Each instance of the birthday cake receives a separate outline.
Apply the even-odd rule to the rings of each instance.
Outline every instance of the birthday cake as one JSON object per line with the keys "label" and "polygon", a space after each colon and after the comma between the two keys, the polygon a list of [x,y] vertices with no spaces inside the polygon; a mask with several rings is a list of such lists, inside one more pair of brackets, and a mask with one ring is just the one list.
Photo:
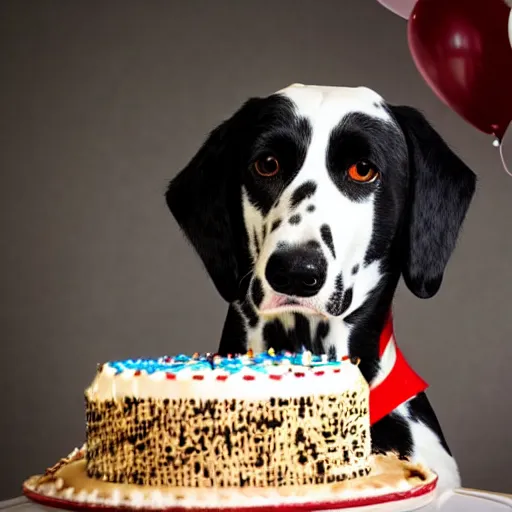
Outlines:
{"label": "birthday cake", "polygon": [[365,495],[378,495],[390,490],[407,490],[426,483],[433,485],[434,476],[426,469],[389,457],[371,455],[369,411],[369,388],[354,359],[332,360],[306,352],[300,354],[270,352],[224,357],[213,355],[178,356],[147,359],[112,361],[99,366],[92,383],[85,391],[86,425],[86,444],[42,475],[34,477],[25,483],[26,492],[96,504],[150,508],[168,506],[199,507],[239,504],[250,498],[251,503],[298,503],[313,499],[331,499],[339,493],[361,492]]}
{"label": "birthday cake", "polygon": [[86,391],[87,437],[87,473],[92,477],[112,482],[159,486],[206,487],[263,487],[331,483],[367,475],[370,471],[368,460],[371,450],[368,408],[368,386],[357,366],[350,361],[328,361],[318,356],[264,353],[230,358],[198,356],[110,362],[100,368],[92,384]]}

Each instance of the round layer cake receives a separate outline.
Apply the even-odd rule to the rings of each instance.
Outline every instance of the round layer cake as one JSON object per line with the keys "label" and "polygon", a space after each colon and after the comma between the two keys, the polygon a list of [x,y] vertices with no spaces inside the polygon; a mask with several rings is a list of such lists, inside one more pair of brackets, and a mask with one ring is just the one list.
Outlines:
{"label": "round layer cake", "polygon": [[356,363],[350,360],[330,361],[324,356],[313,356],[309,354],[269,353],[228,357],[201,355],[115,361],[100,366],[92,383],[85,393],[87,425],[86,469],[89,477],[109,482],[141,485],[204,488],[298,486],[339,482],[368,475],[371,467],[369,460],[371,446],[368,408],[369,388]]}

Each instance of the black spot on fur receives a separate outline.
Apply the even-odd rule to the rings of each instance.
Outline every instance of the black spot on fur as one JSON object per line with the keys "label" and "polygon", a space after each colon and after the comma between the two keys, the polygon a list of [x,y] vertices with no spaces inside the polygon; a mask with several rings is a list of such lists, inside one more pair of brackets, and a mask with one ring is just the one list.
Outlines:
{"label": "black spot on fur", "polygon": [[421,421],[436,434],[443,448],[451,455],[451,453],[437,418],[431,406],[425,393],[419,393],[416,397],[409,401],[407,405],[411,416],[414,421],[417,422]]}
{"label": "black spot on fur", "polygon": [[335,248],[334,247],[332,233],[330,228],[327,224],[323,224],[320,229],[322,239],[331,252],[333,256],[333,258],[336,258]]}
{"label": "black spot on fur", "polygon": [[342,303],[344,286],[341,272],[336,278],[335,283],[335,289],[330,298],[327,304],[326,308],[328,313],[334,316],[338,316],[341,315],[341,309]]}
{"label": "black spot on fur", "polygon": [[315,205],[311,204],[309,206],[308,204],[307,211],[309,212],[313,212],[315,209]]}
{"label": "black spot on fur", "polygon": [[306,247],[313,249],[320,249],[320,245],[318,241],[314,240],[311,240],[306,243]]}
{"label": "black spot on fur", "polygon": [[282,221],[280,220],[282,219],[276,219],[272,224],[271,228],[271,232],[275,231],[280,225]]}
{"label": "black spot on fur", "polygon": [[260,306],[263,299],[263,289],[261,281],[259,278],[255,278],[252,283],[251,291],[251,295],[253,302],[256,307]]}
{"label": "black spot on fur", "polygon": [[265,239],[267,234],[267,226],[265,223],[263,226],[262,241],[264,242]]}
{"label": "black spot on fur", "polygon": [[263,329],[263,338],[267,350],[272,348],[276,351],[287,350],[293,352],[295,349],[291,341],[287,335],[287,333],[283,325],[279,319],[276,319],[266,323]]}
{"label": "black spot on fur", "polygon": [[349,288],[345,291],[342,302],[341,307],[340,315],[344,313],[350,306],[352,302],[353,296],[353,288]]}
{"label": "black spot on fur", "polygon": [[365,378],[369,383],[376,376],[379,366],[379,339],[389,313],[389,309],[393,299],[394,292],[400,275],[396,273],[393,278],[381,279],[363,303],[356,308],[342,320],[352,327],[351,334],[349,338],[349,354],[354,357],[359,357],[361,361],[359,367]]}
{"label": "black spot on fur", "polygon": [[378,109],[382,108],[381,107],[381,103],[380,105],[378,102],[373,102],[373,106]]}
{"label": "black spot on fur", "polygon": [[300,223],[301,219],[301,215],[300,214],[296,214],[292,216],[291,216],[289,220],[289,223],[293,225],[296,225]]}
{"label": "black spot on fur", "polygon": [[313,351],[312,340],[310,326],[308,319],[303,315],[295,312],[294,316],[295,322],[295,326],[292,334],[294,341],[295,339],[294,345],[298,348],[303,348],[306,350]]}
{"label": "black spot on fur", "polygon": [[294,325],[289,327],[285,328],[281,320],[277,318],[266,323],[263,329],[263,337],[266,348],[274,348],[274,350],[288,350],[292,352],[299,352],[304,349],[319,355],[325,353],[325,348],[323,343],[329,332],[329,326],[328,322],[320,322],[317,327],[313,336],[312,327],[307,316],[299,313],[294,313]]}
{"label": "black spot on fur", "polygon": [[397,414],[392,413],[375,423],[371,428],[372,451],[375,453],[385,453],[389,451],[394,451],[402,458],[410,456],[412,452],[412,438],[410,429],[405,420]]}
{"label": "black spot on fur", "polygon": [[330,327],[328,322],[320,322],[317,326],[313,344],[312,351],[315,354],[321,354],[325,353],[324,341],[329,333]]}
{"label": "black spot on fur", "polygon": [[240,314],[234,306],[230,305],[221,335],[221,339],[218,351],[220,355],[225,356],[229,354],[241,353],[245,353],[247,349],[246,342],[246,330],[243,319]]}
{"label": "black spot on fur", "polygon": [[317,186],[315,182],[310,180],[300,185],[293,193],[291,197],[291,208],[297,207],[300,203],[306,199],[311,197],[315,193]]}
{"label": "black spot on fur", "polygon": [[[384,175],[392,173],[392,180],[398,184],[397,190],[401,193],[406,189],[405,164],[406,154],[403,139],[395,124],[360,112],[354,112],[345,116],[337,127],[332,130],[327,153],[327,167],[331,178],[341,192],[353,201],[358,202],[380,192],[380,179],[366,183],[353,182],[349,177],[347,171],[352,164],[362,160],[368,160]],[[386,187],[386,192],[392,196],[386,199],[387,206],[394,207],[394,199],[393,195],[394,184]],[[384,222],[386,217],[376,217],[379,223]]]}
{"label": "black spot on fur", "polygon": [[258,324],[259,318],[257,314],[254,310],[252,306],[249,301],[244,301],[241,306],[242,312],[246,318],[250,327],[254,327]]}
{"label": "black spot on fur", "polygon": [[258,238],[256,231],[255,230],[253,234],[254,242],[254,243],[256,255],[259,255],[260,251],[259,243]]}
{"label": "black spot on fur", "polygon": [[[252,137],[252,143],[245,161],[249,163],[249,172],[243,174],[243,183],[249,199],[252,204],[257,206],[264,216],[267,216],[279,197],[283,189],[295,178],[302,166],[309,146],[312,130],[310,122],[306,119],[299,117],[294,109],[290,110],[287,108],[292,104],[285,102],[268,115],[266,119],[260,118],[255,126],[247,126],[247,133],[262,132]],[[260,176],[253,168],[252,163],[269,154],[275,155],[281,164],[281,171],[270,179]],[[234,152],[238,154],[245,148],[235,148]]]}
{"label": "black spot on fur", "polygon": [[358,273],[359,269],[359,264],[356,264],[352,269],[352,275],[354,275]]}
{"label": "black spot on fur", "polygon": [[337,358],[337,352],[335,347],[331,345],[328,350],[328,354],[327,352],[329,362],[330,361],[335,361]]}

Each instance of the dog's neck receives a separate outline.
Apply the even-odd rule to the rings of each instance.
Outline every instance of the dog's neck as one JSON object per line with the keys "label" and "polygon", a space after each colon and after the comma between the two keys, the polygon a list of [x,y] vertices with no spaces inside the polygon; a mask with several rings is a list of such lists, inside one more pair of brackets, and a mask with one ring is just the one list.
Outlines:
{"label": "dog's neck", "polygon": [[426,389],[427,385],[412,369],[407,363],[395,342],[391,305],[392,298],[396,287],[397,279],[379,286],[365,303],[346,318],[326,318],[318,316],[307,316],[297,313],[289,313],[269,318],[247,315],[241,302],[231,304],[223,331],[219,351],[223,355],[245,351],[251,349],[256,353],[270,349],[294,351],[308,350],[317,354],[327,353],[330,357],[339,358],[346,355],[360,359],[359,368],[370,386],[370,407],[372,424],[388,414],[398,406]]}

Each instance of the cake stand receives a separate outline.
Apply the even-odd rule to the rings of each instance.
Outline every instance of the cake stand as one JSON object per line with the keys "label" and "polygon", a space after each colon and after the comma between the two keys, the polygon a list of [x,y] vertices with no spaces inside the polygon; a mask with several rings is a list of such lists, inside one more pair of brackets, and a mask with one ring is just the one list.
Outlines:
{"label": "cake stand", "polygon": [[275,512],[340,510],[358,512],[410,512],[429,504],[435,497],[437,477],[433,472],[423,473],[422,478],[413,477],[401,480],[391,479],[385,474],[378,477],[332,484],[312,485],[269,488],[223,488],[219,489],[191,488],[146,487],[129,484],[117,484],[100,481],[88,477],[85,468],[85,460],[79,457],[62,463],[56,471],[40,476],[33,476],[24,483],[23,491],[28,498],[44,506],[76,511],[93,510],[99,511],[136,510],[144,512],[160,511],[171,512]]}

